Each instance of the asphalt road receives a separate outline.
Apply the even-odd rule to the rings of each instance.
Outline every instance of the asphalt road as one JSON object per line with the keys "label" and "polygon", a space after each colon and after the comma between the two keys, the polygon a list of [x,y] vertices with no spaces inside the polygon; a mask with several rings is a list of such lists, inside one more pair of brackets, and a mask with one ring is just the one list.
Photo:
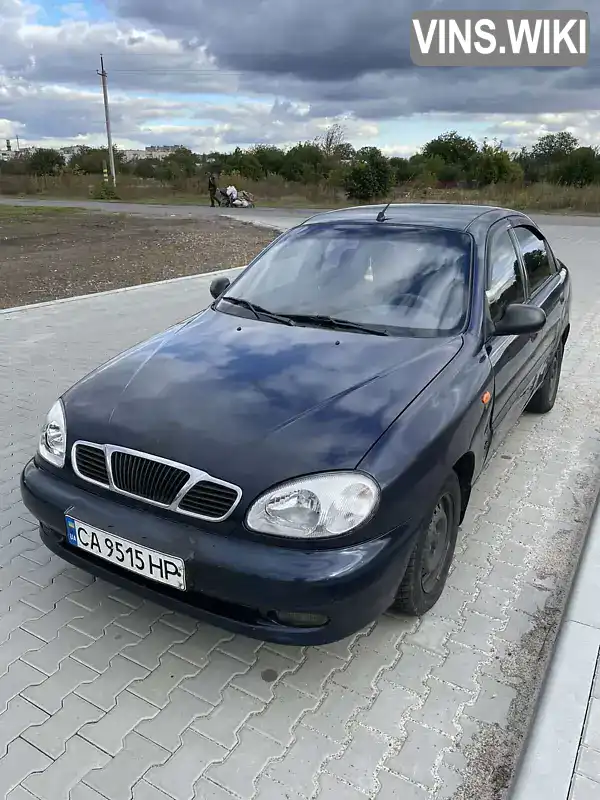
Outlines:
{"label": "asphalt road", "polygon": [[[17,800],[93,800],[311,800],[399,800],[499,800],[518,752],[599,484],[600,442],[594,399],[600,388],[600,272],[596,269],[600,224],[580,218],[546,217],[543,224],[560,257],[572,268],[574,295],[572,327],[557,404],[551,415],[524,417],[496,453],[474,491],[447,589],[436,609],[419,621],[391,615],[340,644],[317,648],[282,648],[235,637],[143,601],[62,563],[40,546],[35,524],[19,501],[19,471],[35,449],[39,423],[57,395],[98,363],[207,305],[209,277],[198,277],[0,314],[0,797]],[[304,217],[300,211],[257,209],[234,213],[251,221],[290,226]],[[112,211],[203,216],[218,209],[109,205]],[[264,670],[275,670],[274,682],[263,680]]]}
{"label": "asphalt road", "polygon": [[[53,207],[71,207],[111,213],[122,213],[139,214],[152,217],[160,217],[203,218],[222,213],[232,217],[282,229],[300,223],[313,214],[332,209],[258,207],[251,209],[226,209],[212,208],[208,205],[198,205],[150,204],[72,200],[48,200],[0,198],[0,205],[40,206]],[[549,214],[531,212],[532,218],[540,225],[597,227],[600,223],[599,218],[594,216]]]}

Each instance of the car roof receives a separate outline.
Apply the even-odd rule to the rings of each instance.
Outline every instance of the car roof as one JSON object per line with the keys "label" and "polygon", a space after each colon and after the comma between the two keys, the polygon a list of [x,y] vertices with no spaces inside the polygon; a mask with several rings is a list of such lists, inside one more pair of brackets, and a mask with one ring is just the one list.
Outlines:
{"label": "car roof", "polygon": [[421,226],[429,226],[466,231],[475,220],[485,221],[489,227],[495,222],[508,216],[518,216],[528,220],[521,212],[496,206],[442,203],[398,203],[387,206],[385,204],[356,206],[317,214],[309,218],[303,225],[344,222],[375,222],[378,213],[385,209],[386,220],[390,223],[395,224]]}

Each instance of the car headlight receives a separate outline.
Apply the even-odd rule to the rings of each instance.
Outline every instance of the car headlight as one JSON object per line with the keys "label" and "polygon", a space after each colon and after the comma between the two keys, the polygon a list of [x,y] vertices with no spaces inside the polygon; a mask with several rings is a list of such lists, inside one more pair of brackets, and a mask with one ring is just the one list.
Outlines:
{"label": "car headlight", "polygon": [[249,528],[259,532],[294,538],[314,539],[336,536],[349,532],[364,522],[373,514],[379,500],[380,490],[375,480],[364,474],[356,472],[334,472],[294,479],[266,492],[253,503],[247,514],[246,523]]}
{"label": "car headlight", "polygon": [[40,434],[38,449],[39,454],[47,461],[57,467],[63,467],[65,462],[66,450],[66,440],[67,442],[65,416],[62,402],[58,399],[48,413]]}

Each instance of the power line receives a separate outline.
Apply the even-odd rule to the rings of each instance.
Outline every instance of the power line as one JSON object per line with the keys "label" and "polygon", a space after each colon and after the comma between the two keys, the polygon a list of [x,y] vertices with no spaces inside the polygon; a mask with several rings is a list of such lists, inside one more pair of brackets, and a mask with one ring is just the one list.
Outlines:
{"label": "power line", "polygon": [[246,73],[229,71],[185,68],[171,68],[167,69],[157,68],[139,69],[135,68],[125,69],[117,69],[112,70],[113,73],[157,73],[161,74],[182,73],[202,74],[211,75],[226,75],[239,76]]}
{"label": "power line", "polygon": [[[171,73],[180,74],[187,73],[209,75],[227,75],[239,77],[252,73],[243,70],[227,69],[216,66],[212,67],[195,67],[191,66],[173,67],[121,67],[111,68],[111,73],[127,74],[144,73],[173,74]],[[187,53],[162,53],[156,52],[152,53],[130,52],[125,53],[115,50],[114,57],[120,60],[125,60],[142,58],[165,59],[171,58],[176,59],[184,59]]]}
{"label": "power line", "polygon": [[[111,73],[144,73],[148,72],[153,73],[183,73],[188,72],[196,74],[241,76],[248,73],[242,70],[227,69],[216,66],[210,67],[196,67],[192,66],[170,67],[120,67],[111,68]],[[172,53],[149,52],[147,53],[130,51],[126,53],[120,51],[116,51],[110,55],[122,62],[140,58],[166,59],[170,58],[183,60],[186,56],[186,52]],[[192,51],[188,54],[192,56]]]}
{"label": "power line", "polygon": [[145,74],[149,73],[156,74],[189,74],[209,76],[225,76],[238,77],[249,74],[240,71],[224,70],[197,68],[174,68],[118,68],[110,70],[112,73],[127,74]]}

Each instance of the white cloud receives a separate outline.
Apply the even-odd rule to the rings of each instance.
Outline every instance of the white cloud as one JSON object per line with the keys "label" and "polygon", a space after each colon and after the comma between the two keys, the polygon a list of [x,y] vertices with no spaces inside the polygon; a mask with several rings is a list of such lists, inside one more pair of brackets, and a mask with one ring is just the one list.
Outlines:
{"label": "white cloud", "polygon": [[415,149],[412,145],[388,145],[381,148],[382,152],[389,158],[394,157],[399,157],[408,158],[415,153]]}
{"label": "white cloud", "polygon": [[72,2],[61,6],[60,10],[65,17],[76,20],[87,20],[89,16],[87,9],[84,3],[80,2]]}
{"label": "white cloud", "polygon": [[516,148],[530,145],[540,137],[549,133],[555,133],[561,131],[570,131],[583,145],[600,146],[600,111],[588,111],[579,113],[560,113],[528,115],[512,119],[507,119],[501,115],[485,117],[489,125],[489,136],[498,137],[507,147]]}

